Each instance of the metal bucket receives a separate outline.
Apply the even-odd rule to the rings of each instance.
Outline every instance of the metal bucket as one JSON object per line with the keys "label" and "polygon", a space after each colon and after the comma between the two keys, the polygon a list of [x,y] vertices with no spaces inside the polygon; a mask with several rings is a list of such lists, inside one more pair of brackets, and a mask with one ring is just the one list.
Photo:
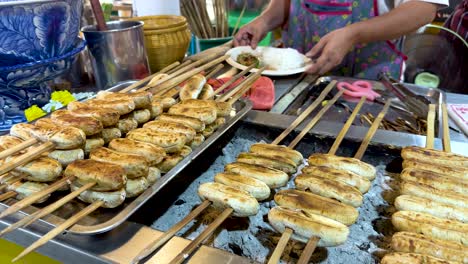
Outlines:
{"label": "metal bucket", "polygon": [[106,23],[109,30],[105,31],[97,31],[95,25],[83,27],[82,30],[87,41],[97,89],[105,89],[111,87],[122,81],[136,79],[141,79],[149,75],[150,71],[146,51],[144,44],[143,22],[137,21],[115,21]]}

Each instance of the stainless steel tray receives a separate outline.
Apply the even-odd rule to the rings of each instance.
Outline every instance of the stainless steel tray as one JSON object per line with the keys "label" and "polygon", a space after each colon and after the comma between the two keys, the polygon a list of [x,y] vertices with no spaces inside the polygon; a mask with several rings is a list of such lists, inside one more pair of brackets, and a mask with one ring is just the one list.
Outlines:
{"label": "stainless steel tray", "polygon": [[[196,158],[200,155],[220,137],[251,110],[252,106],[250,101],[242,99],[235,103],[236,115],[226,118],[226,123],[216,131],[197,148],[172,169],[161,177],[157,182],[138,197],[126,200],[123,205],[116,208],[110,209],[100,208],[82,220],[66,232],[77,234],[90,235],[106,232],[120,225],[136,211],[146,202],[161,190],[180,172]],[[87,204],[75,199],[73,201],[39,221],[43,224],[51,228],[60,224],[80,210],[87,206]],[[21,214],[31,214],[43,207],[55,201],[64,194],[54,193],[52,197],[45,203],[37,206],[29,206],[22,211],[5,219],[9,223],[16,222],[21,216]],[[125,82],[107,90],[116,92],[130,85],[133,82]],[[2,212],[5,208],[14,203],[14,201],[9,201],[8,204],[0,203],[0,209]]]}

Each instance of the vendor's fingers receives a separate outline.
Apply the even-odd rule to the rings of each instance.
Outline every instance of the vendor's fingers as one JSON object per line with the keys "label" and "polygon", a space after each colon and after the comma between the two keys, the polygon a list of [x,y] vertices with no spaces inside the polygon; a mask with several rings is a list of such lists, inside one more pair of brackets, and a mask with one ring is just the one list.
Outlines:
{"label": "vendor's fingers", "polygon": [[323,75],[333,69],[336,65],[336,64],[330,61],[329,61],[320,69],[319,74],[319,75]]}
{"label": "vendor's fingers", "polygon": [[317,56],[321,53],[327,42],[326,39],[321,39],[310,51],[305,54],[308,57],[313,59],[314,58],[319,57]]}
{"label": "vendor's fingers", "polygon": [[318,74],[322,68],[323,67],[329,63],[328,58],[328,57],[323,54],[316,60],[316,61],[307,68],[306,72],[310,74]]}
{"label": "vendor's fingers", "polygon": [[261,36],[258,33],[253,35],[252,34],[250,44],[251,48],[255,50],[256,49],[258,44],[260,41]]}
{"label": "vendor's fingers", "polygon": [[243,45],[243,40],[245,44],[245,42],[246,38],[247,40],[249,35],[248,32],[245,28],[241,28],[237,34],[235,35],[234,40],[234,45],[236,46]]}

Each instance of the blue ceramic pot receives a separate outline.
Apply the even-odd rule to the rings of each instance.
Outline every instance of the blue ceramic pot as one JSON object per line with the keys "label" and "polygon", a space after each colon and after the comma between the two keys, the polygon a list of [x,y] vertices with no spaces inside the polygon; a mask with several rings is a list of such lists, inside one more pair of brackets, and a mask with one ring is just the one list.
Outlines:
{"label": "blue ceramic pot", "polygon": [[80,24],[82,9],[82,0],[34,0],[30,1],[8,0],[0,0],[0,66],[7,66],[16,65],[48,59],[60,56],[68,52],[73,49],[75,40],[79,33]]}
{"label": "blue ceramic pot", "polygon": [[23,110],[33,105],[44,106],[50,99],[51,90],[45,83],[67,72],[71,67],[80,52],[85,48],[86,44],[84,40],[75,38],[75,47],[69,52],[60,56],[53,58],[14,66],[0,67],[0,132],[7,130],[14,124],[26,121]]}

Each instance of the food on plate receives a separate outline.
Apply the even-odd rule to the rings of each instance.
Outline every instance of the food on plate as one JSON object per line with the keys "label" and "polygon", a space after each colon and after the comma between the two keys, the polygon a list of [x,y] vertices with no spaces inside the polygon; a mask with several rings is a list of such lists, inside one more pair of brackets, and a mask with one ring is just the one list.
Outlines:
{"label": "food on plate", "polygon": [[250,53],[246,52],[241,52],[237,57],[237,62],[242,65],[247,66],[255,65],[254,66],[254,68],[259,68],[260,66],[260,61],[258,57]]}

